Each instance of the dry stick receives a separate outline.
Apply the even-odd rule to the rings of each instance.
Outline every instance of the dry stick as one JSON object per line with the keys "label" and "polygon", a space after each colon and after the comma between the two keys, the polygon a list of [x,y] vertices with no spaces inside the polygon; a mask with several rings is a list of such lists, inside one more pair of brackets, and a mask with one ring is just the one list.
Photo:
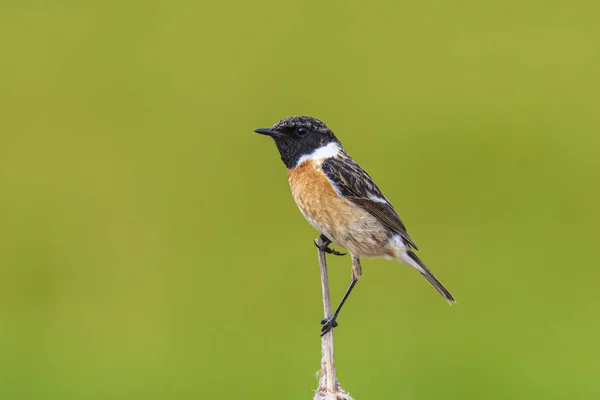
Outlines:
{"label": "dry stick", "polygon": [[[342,388],[337,380],[335,371],[334,358],[333,328],[321,338],[321,348],[322,354],[319,386],[316,392],[313,400],[353,400]],[[329,289],[326,256],[325,252],[319,249],[325,244],[320,237],[316,240],[319,247],[318,255],[320,268],[324,314],[325,318],[329,318],[331,314],[330,298]]]}

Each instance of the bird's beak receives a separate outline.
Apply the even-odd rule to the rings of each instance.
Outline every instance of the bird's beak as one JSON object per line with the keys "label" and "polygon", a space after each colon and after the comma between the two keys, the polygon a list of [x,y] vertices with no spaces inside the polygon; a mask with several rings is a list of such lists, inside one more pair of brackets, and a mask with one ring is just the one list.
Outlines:
{"label": "bird's beak", "polygon": [[273,137],[276,137],[280,135],[280,133],[271,129],[272,128],[257,128],[259,129],[255,129],[254,132],[257,133]]}

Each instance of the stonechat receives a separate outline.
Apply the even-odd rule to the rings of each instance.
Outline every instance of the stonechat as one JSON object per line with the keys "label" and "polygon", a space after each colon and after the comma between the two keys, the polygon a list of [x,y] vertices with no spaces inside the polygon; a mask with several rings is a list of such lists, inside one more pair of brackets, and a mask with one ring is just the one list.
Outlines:
{"label": "stonechat", "polygon": [[352,281],[332,317],[322,320],[322,336],[337,325],[336,320],[343,305],[362,274],[360,257],[378,257],[393,258],[418,270],[449,304],[456,302],[453,297],[414,252],[418,248],[407,232],[406,227],[389,201],[361,166],[348,155],[332,131],[320,120],[305,116],[292,116],[278,122],[270,128],[259,128],[254,132],[272,137],[287,168],[288,179],[294,199],[302,214],[315,229],[320,232],[323,245],[321,250],[338,255],[344,255],[329,248],[330,242],[346,248],[352,259]]}

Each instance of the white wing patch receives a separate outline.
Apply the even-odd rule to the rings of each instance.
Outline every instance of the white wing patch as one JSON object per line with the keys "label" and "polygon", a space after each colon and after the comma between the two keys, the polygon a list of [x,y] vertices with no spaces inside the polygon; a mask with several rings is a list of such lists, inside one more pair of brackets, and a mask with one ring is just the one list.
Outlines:
{"label": "white wing patch", "polygon": [[374,201],[386,204],[390,204],[388,200],[386,198],[382,198],[371,193],[368,194],[369,199],[373,200]]}

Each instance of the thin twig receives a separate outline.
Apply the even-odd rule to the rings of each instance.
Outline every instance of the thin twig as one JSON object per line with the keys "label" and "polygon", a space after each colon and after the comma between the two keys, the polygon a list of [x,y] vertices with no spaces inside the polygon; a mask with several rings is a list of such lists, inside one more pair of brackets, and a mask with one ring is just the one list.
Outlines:
{"label": "thin twig", "polygon": [[[329,332],[322,336],[321,343],[321,348],[322,354],[319,387],[316,392],[313,400],[353,400],[342,388],[337,380],[335,371],[334,356],[333,328]],[[324,243],[320,237],[317,241],[319,246],[318,255],[320,269],[324,315],[325,318],[329,318],[331,314],[330,298],[326,258],[326,254],[322,249]]]}

